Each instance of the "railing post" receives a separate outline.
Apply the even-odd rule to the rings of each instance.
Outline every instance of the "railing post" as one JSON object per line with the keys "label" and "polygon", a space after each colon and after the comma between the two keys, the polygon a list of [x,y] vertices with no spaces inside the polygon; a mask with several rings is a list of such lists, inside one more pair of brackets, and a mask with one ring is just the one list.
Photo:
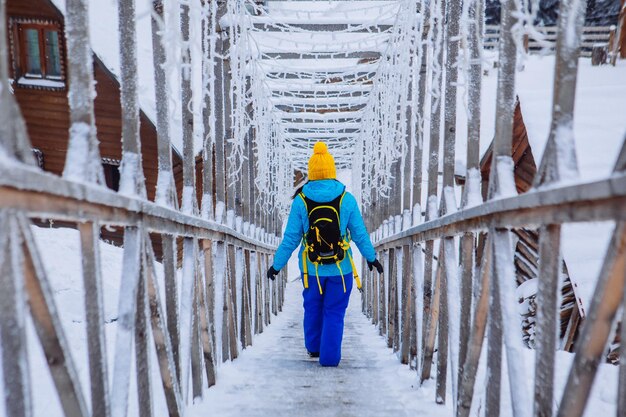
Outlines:
{"label": "railing post", "polygon": [[195,214],[197,210],[197,199],[195,191],[195,165],[193,133],[194,125],[194,120],[192,105],[192,59],[191,48],[189,47],[190,37],[190,26],[191,14],[190,5],[185,3],[181,3],[180,20],[182,41],[184,46],[181,52],[183,61],[180,69],[181,73],[181,106],[182,122],[183,144],[183,186],[181,210],[186,214]]}
{"label": "railing post", "polygon": [[[468,42],[470,58],[468,74],[468,100],[467,135],[468,139],[466,163],[467,167],[465,183],[463,190],[461,206],[465,208],[482,203],[480,167],[480,131],[482,76],[483,24],[484,15],[483,0],[472,0],[468,6],[469,32]],[[458,378],[459,392],[457,407],[457,415],[461,414],[461,384],[466,361],[469,341],[472,330],[471,325],[474,312],[473,307],[474,268],[476,253],[476,233],[469,232],[462,235],[460,243],[461,247],[460,258],[461,270],[460,291],[461,297],[459,341],[459,374]]]}
{"label": "railing post", "polygon": [[91,389],[91,411],[93,417],[108,417],[110,413],[109,385],[106,362],[106,347],[104,329],[104,319],[102,285],[99,257],[99,227],[94,223],[82,223],[78,225],[81,242],[81,257],[83,273],[85,300],[86,321]]}
{"label": "railing post", "polygon": [[215,143],[215,186],[216,192],[215,215],[215,219],[219,224],[224,222],[226,198],[226,183],[225,174],[226,170],[225,155],[225,139],[226,131],[225,124],[228,113],[228,108],[226,100],[227,91],[225,88],[224,80],[227,75],[228,66],[224,61],[225,48],[227,33],[219,24],[221,18],[226,12],[226,0],[211,0],[211,15],[212,21],[215,26],[215,46],[211,45],[215,52],[214,69],[214,89],[212,92],[214,99],[214,106],[211,108],[212,114],[211,118],[215,120],[215,127],[213,135]]}
{"label": "railing post", "polygon": [[152,40],[154,75],[156,112],[158,160],[158,170],[157,185],[155,195],[155,202],[171,207],[177,207],[178,203],[174,176],[172,170],[172,153],[169,126],[169,113],[168,84],[165,69],[167,59],[164,44],[165,32],[164,19],[164,0],[153,0],[152,5],[151,30]]}
{"label": "railing post", "polygon": [[[441,111],[443,103],[442,94],[443,38],[443,30],[444,24],[442,20],[445,15],[446,1],[432,1],[430,10],[431,20],[431,43],[436,53],[430,67],[432,82],[431,89],[440,93],[438,97],[431,97],[431,110],[428,169],[428,185],[426,207],[426,221],[433,220],[437,215],[437,192],[439,161]],[[432,280],[433,270],[434,242],[430,240],[425,242],[425,268],[423,294],[423,314],[422,336],[423,340],[420,383],[422,383],[430,377],[434,344],[429,343],[434,340],[434,334],[428,334],[437,330],[431,325],[434,311],[439,309],[432,299],[435,294]]]}
{"label": "railing post", "polygon": [[96,133],[94,106],[94,100],[95,96],[92,53],[88,27],[88,0],[68,0],[66,6],[66,28],[68,63],[68,78],[69,88],[68,99],[70,111],[70,136],[63,176],[69,179],[104,184],[104,177]]}
{"label": "railing post", "polygon": [[122,134],[122,158],[120,170],[120,193],[146,198],[146,193],[141,154],[141,141],[139,132],[140,122],[139,116],[140,112],[139,105],[137,65],[137,44],[135,12],[135,0],[119,0],[118,5],[118,12],[120,43],[121,94]]}
{"label": "railing post", "polygon": [[0,314],[2,318],[0,322],[0,339],[2,343],[2,364],[4,383],[4,404],[7,415],[18,417],[28,417],[32,415],[31,389],[26,347],[25,319],[26,301],[22,283],[19,278],[19,273],[21,261],[14,236],[18,236],[18,230],[12,217],[7,209],[0,211],[0,282],[2,289],[0,293]]}

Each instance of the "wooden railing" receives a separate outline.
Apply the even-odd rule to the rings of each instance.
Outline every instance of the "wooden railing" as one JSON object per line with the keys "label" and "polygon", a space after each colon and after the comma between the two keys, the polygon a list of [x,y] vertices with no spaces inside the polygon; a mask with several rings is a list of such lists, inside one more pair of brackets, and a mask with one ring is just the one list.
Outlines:
{"label": "wooden railing", "polygon": [[[537,36],[525,35],[524,42],[527,51],[534,53],[554,52],[558,35],[558,30],[557,26],[538,26],[533,29],[539,34]],[[616,29],[609,26],[585,26],[582,31],[582,38],[580,44],[580,55],[586,57],[590,57],[592,50],[595,45],[600,44],[608,46],[611,36],[611,32]],[[487,49],[497,49],[500,38],[500,25],[485,25],[484,46]]]}
{"label": "wooden railing", "polygon": [[[204,389],[216,383],[219,362],[236,358],[241,350],[252,344],[253,335],[262,332],[282,307],[286,278],[283,272],[272,282],[264,277],[277,242],[278,221],[255,209],[254,187],[248,182],[256,161],[251,150],[243,166],[245,181],[227,185],[223,174],[235,160],[226,159],[224,117],[218,117],[205,142],[202,207],[196,202],[195,163],[191,130],[185,129],[184,145],[182,210],[178,205],[172,170],[163,50],[160,37],[159,16],[163,10],[159,0],[153,3],[154,66],[157,91],[159,170],[157,202],[147,201],[142,172],[138,101],[134,1],[120,1],[121,81],[123,116],[123,152],[120,192],[114,192],[103,185],[93,109],[93,70],[87,23],[87,0],[68,0],[67,26],[71,122],[70,143],[63,178],[41,171],[34,163],[25,126],[18,106],[8,87],[8,57],[6,31],[6,0],[0,0],[0,287],[0,335],[5,415],[12,417],[32,416],[32,402],[42,394],[39,382],[31,380],[25,324],[27,315],[31,317],[65,416],[121,417],[127,414],[132,379],[136,381],[139,416],[152,416],[153,393],[163,393],[170,416],[181,416],[194,398],[201,397]],[[44,218],[75,223],[80,234],[84,305],[86,317],[88,364],[79,364],[72,354],[43,258],[33,235],[31,218]],[[114,356],[107,356],[103,311],[103,274],[99,260],[99,235],[101,226],[124,227],[123,260]],[[160,289],[153,241],[161,241],[164,287]],[[191,84],[183,80],[183,121],[192,116],[188,105]],[[78,365],[89,366],[89,387],[83,387],[78,377]],[[215,107],[207,111],[223,112],[221,88],[213,88]],[[155,380],[149,369],[159,368],[160,381]],[[177,259],[177,242],[182,242],[182,259]],[[219,57],[214,66],[221,71],[223,63]],[[189,11],[183,6],[183,27]],[[90,391],[91,405],[87,404],[85,391]],[[163,390],[152,390],[154,384],[162,385]],[[178,261],[183,272],[177,279]]]}
{"label": "wooden railing", "polygon": [[[595,377],[616,320],[622,320],[621,341],[626,340],[626,291],[626,136],[611,176],[594,182],[576,181],[577,161],[572,128],[578,50],[584,40],[582,26],[567,26],[585,11],[578,2],[564,0],[561,5],[558,36],[564,36],[566,26],[574,37],[557,40],[552,128],[532,190],[519,196],[515,190],[512,155],[512,125],[515,102],[516,44],[510,31],[515,21],[514,1],[502,1],[502,37],[499,44],[501,61],[498,71],[497,109],[493,160],[486,202],[482,199],[479,159],[481,83],[480,59],[468,70],[469,113],[467,138],[466,175],[462,201],[458,205],[454,197],[456,105],[450,106],[448,99],[456,97],[456,85],[452,80],[440,85],[445,94],[438,107],[423,110],[431,119],[431,131],[424,134],[420,125],[414,129],[416,140],[407,139],[407,149],[415,148],[396,164],[396,182],[388,200],[378,201],[363,210],[379,257],[384,265],[384,274],[366,271],[362,307],[401,360],[415,368],[421,383],[430,378],[433,365],[436,370],[436,402],[445,403],[448,383],[452,385],[452,402],[456,416],[469,416],[473,401],[474,410],[484,407],[484,416],[499,416],[502,397],[508,395],[514,416],[551,416],[574,417],[583,415]],[[560,322],[558,308],[561,283],[562,224],[608,220],[616,222],[590,304],[576,341],[573,363],[561,398],[555,398],[555,360]],[[516,282],[512,230],[522,228],[538,230],[539,246],[535,363],[525,363],[521,313],[517,311]],[[432,48],[438,31],[446,31],[445,56],[454,57],[460,11],[455,2],[443,2],[447,25],[432,24],[426,48]],[[622,344],[616,416],[626,415],[626,355]],[[478,406],[475,400],[478,368],[485,366],[485,402]],[[422,158],[428,158],[428,200],[422,201],[422,165]],[[439,118],[442,107],[447,110],[444,116],[444,155],[439,154]],[[438,68],[445,68],[447,80],[457,79],[449,73],[457,68],[435,54]],[[528,392],[526,375],[534,365],[534,392]],[[472,57],[479,57],[482,43],[473,41],[469,46]],[[508,375],[510,392],[502,392],[501,375]],[[471,19],[471,33],[480,33],[480,19]],[[420,80],[420,98],[425,95],[425,80]],[[434,72],[432,83],[443,83]],[[422,144],[428,134],[428,152]],[[503,364],[503,345],[508,362]],[[622,318],[615,317],[622,305]]]}

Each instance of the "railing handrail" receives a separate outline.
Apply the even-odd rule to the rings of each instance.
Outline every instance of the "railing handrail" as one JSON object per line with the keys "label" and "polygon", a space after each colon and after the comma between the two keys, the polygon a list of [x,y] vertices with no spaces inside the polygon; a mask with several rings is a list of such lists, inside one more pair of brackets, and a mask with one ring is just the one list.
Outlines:
{"label": "railing handrail", "polygon": [[173,234],[183,237],[191,237],[201,239],[224,239],[228,237],[240,243],[270,251],[276,250],[276,242],[268,242],[249,236],[226,225],[192,215],[134,196],[126,196],[102,186],[65,179],[22,164],[17,163],[9,165],[0,165],[0,208],[12,208],[28,214],[28,216],[70,221],[96,221],[100,223],[115,226],[136,226],[140,221],[145,229],[151,232]]}
{"label": "railing handrail", "polygon": [[374,246],[386,249],[393,246],[407,244],[406,239],[410,238],[417,242],[455,236],[468,232],[482,231],[495,227],[508,227],[512,228],[553,224],[596,221],[619,220],[626,219],[626,210],[621,209],[626,206],[626,173],[617,173],[606,179],[532,190],[526,193],[506,198],[489,200],[480,205],[463,209],[411,227],[375,241]]}

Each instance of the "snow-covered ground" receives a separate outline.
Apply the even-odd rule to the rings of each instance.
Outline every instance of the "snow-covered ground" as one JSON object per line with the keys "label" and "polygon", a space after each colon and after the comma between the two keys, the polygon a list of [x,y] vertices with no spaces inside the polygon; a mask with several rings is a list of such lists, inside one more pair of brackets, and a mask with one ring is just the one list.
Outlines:
{"label": "snow-covered ground", "polygon": [[245,416],[250,417],[280,416],[289,417],[309,416],[314,417],[383,417],[422,416],[435,417],[452,415],[451,405],[439,406],[434,403],[435,382],[429,380],[421,389],[417,384],[416,373],[401,364],[379,335],[378,331],[360,311],[360,297],[358,291],[353,291],[347,313],[341,362],[338,368],[322,368],[316,360],[307,358],[303,340],[301,283],[292,281],[287,287],[286,302],[280,315],[272,318],[272,325],[256,339],[253,348],[244,351],[236,361],[222,366],[217,385],[206,393],[205,398],[190,409],[190,417],[216,416],[225,417]]}

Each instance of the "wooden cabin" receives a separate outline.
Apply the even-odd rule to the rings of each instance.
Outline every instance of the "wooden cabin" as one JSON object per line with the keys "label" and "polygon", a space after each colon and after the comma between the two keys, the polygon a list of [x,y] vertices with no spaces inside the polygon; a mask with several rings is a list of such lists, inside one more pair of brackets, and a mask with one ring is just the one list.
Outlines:
{"label": "wooden cabin", "polygon": [[[43,169],[60,175],[63,169],[68,145],[70,118],[68,99],[67,54],[65,40],[64,15],[48,0],[8,0],[7,10],[10,50],[10,72],[14,94],[23,114],[34,151]],[[119,166],[121,158],[121,115],[119,82],[94,53],[94,76],[96,83],[95,116],[101,155],[107,186],[116,190],[119,186]],[[155,124],[141,111],[140,128],[144,172],[149,200],[154,198],[158,170],[157,157],[157,137]]]}
{"label": "wooden cabin", "polygon": [[[527,192],[532,186],[537,168],[522,114],[520,102],[518,101],[515,109],[514,116],[512,150],[512,157],[514,164],[514,176],[517,192],[521,194]],[[530,280],[538,278],[539,262],[539,234],[538,230],[524,228],[512,230],[516,241],[514,258],[515,262],[517,287],[532,286],[537,283]],[[583,315],[580,309],[580,304],[576,297],[565,261],[562,261],[562,270],[564,279],[561,291],[562,298],[560,308],[560,329],[561,349],[572,352]],[[525,289],[521,288],[519,294],[524,294],[518,301],[527,311],[523,316],[522,327],[523,339],[529,347],[535,347],[536,293],[532,288]],[[480,163],[483,197],[486,198],[493,154],[493,142],[484,155]]]}
{"label": "wooden cabin", "polygon": [[[58,175],[62,174],[69,142],[70,112],[68,98],[67,55],[64,16],[50,0],[7,0],[7,22],[10,53],[9,64],[12,89],[23,115],[34,153],[41,168]],[[107,186],[116,191],[119,187],[120,174],[119,169],[122,154],[121,133],[121,102],[119,81],[94,52],[94,77],[96,82],[95,117],[101,157]],[[158,171],[157,131],[154,124],[142,110],[140,114],[140,133],[145,181],[148,198],[154,200]],[[173,147],[173,169],[179,197],[182,190],[182,157]],[[102,228],[101,235],[103,239],[118,245],[122,244],[122,231]],[[160,252],[157,243],[154,251]]]}

